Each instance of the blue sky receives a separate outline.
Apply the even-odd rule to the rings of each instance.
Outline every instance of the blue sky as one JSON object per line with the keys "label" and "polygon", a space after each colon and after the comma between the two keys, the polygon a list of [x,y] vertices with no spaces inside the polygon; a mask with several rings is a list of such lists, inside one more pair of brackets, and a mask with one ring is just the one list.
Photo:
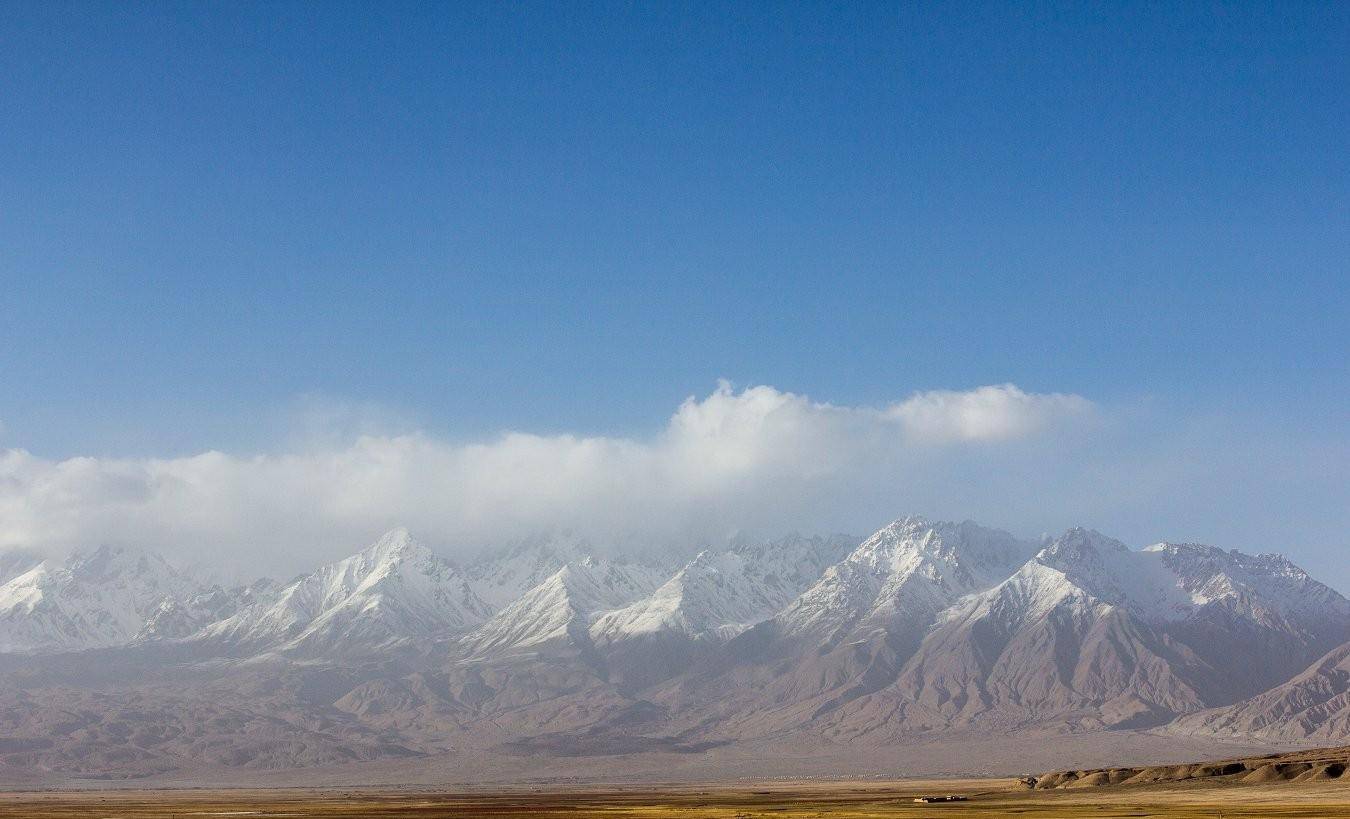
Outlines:
{"label": "blue sky", "polygon": [[[176,4],[7,3],[0,11],[0,424],[0,444],[46,459],[179,457],[215,448],[241,457],[287,450],[308,418],[339,419],[340,432],[418,430],[443,441],[482,441],[505,429],[645,439],[660,435],[685,397],[710,395],[721,377],[851,407],[882,407],[917,392],[1012,383],[1031,394],[1073,393],[1135,426],[1094,464],[1196,433],[1222,439],[1194,447],[1202,462],[1242,441],[1263,452],[1242,474],[1244,504],[1296,500],[1313,560],[1333,565],[1346,547],[1343,472],[1350,379],[1350,143],[1350,8],[1337,4]],[[1160,515],[1216,537],[1249,530],[1255,514],[1227,495],[1208,508]],[[1101,516],[1116,525],[1155,511],[1143,501]],[[1285,470],[1330,459],[1291,484]]]}

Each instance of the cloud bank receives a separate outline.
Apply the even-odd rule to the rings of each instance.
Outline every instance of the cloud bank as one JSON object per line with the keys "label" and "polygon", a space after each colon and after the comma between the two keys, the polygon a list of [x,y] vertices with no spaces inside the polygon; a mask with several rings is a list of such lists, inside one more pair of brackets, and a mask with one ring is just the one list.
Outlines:
{"label": "cloud bank", "polygon": [[103,543],[141,544],[192,560],[284,573],[343,555],[388,527],[405,524],[453,555],[553,529],[570,529],[615,548],[676,548],[721,540],[737,531],[774,534],[790,529],[857,531],[911,510],[959,515],[995,512],[980,500],[999,495],[1015,505],[1024,494],[1025,470],[1046,466],[1046,456],[1089,440],[1101,421],[1099,407],[1077,395],[1030,393],[1008,384],[970,390],[921,392],[884,407],[841,407],[763,385],[736,390],[723,381],[709,396],[683,401],[660,432],[646,439],[507,433],[479,443],[451,443],[426,434],[364,435],[347,444],[284,454],[239,457],[215,451],[174,459],[40,458],[20,449],[0,450],[0,547],[54,552]]}

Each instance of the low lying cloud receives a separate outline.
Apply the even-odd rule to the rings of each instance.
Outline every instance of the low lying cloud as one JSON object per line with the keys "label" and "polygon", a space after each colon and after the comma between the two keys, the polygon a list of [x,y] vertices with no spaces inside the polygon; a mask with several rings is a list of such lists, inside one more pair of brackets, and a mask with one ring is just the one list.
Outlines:
{"label": "low lying cloud", "polygon": [[675,548],[716,541],[738,531],[855,530],[912,510],[935,512],[960,503],[967,468],[1014,462],[1030,453],[1051,450],[1095,424],[1094,403],[1075,395],[1028,393],[1010,384],[966,391],[921,392],[883,408],[835,406],[763,385],[737,391],[724,381],[709,396],[685,400],[660,432],[648,439],[509,433],[478,443],[458,444],[423,435],[362,435],[346,445],[243,458],[215,451],[174,459],[44,459],[18,449],[0,450],[0,547],[59,551],[102,543],[137,543],[193,560],[285,573],[341,556],[390,526],[406,525],[453,555],[552,529],[569,528],[615,548]]}

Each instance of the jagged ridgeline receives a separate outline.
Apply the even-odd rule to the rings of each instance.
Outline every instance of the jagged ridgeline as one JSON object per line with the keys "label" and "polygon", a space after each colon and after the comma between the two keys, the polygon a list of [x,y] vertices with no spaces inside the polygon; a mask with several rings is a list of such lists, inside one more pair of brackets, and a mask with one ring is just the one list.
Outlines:
{"label": "jagged ridgeline", "polygon": [[[800,739],[817,747],[885,746],[917,739],[1149,729],[1165,736],[1300,741],[1350,738],[1350,602],[1277,554],[1249,555],[1202,545],[1162,543],[1136,551],[1104,535],[1078,528],[1036,543],[978,525],[904,518],[866,538],[795,537],[701,552],[684,561],[602,557],[576,536],[536,537],[463,564],[449,562],[400,528],[355,555],[284,583],[263,580],[233,588],[204,582],[153,554],[106,547],[56,563],[13,552],[0,560],[1,763],[12,767],[141,772],[176,769],[188,761],[275,768],[488,748],[528,754],[691,752],[738,743]],[[87,714],[74,734],[70,713]]]}

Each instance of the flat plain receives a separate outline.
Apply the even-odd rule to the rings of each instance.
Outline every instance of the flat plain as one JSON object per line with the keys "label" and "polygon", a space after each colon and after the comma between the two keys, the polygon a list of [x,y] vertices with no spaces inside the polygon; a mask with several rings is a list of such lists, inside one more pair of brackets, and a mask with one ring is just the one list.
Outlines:
{"label": "flat plain", "polygon": [[[769,819],[811,817],[842,819],[961,817],[1154,817],[1246,819],[1257,817],[1350,817],[1350,787],[1343,783],[1254,785],[1202,785],[1133,786],[1029,792],[1012,780],[942,780],[886,782],[781,782],[728,785],[626,786],[571,788],[518,788],[509,790],[440,792],[428,789],[342,790],[237,790],[12,792],[0,795],[0,818],[53,819],[96,817],[107,819],[186,819],[190,817],[321,817],[325,819],[464,819],[470,817],[553,819]],[[960,794],[969,801],[940,804],[915,804],[917,795]]]}

